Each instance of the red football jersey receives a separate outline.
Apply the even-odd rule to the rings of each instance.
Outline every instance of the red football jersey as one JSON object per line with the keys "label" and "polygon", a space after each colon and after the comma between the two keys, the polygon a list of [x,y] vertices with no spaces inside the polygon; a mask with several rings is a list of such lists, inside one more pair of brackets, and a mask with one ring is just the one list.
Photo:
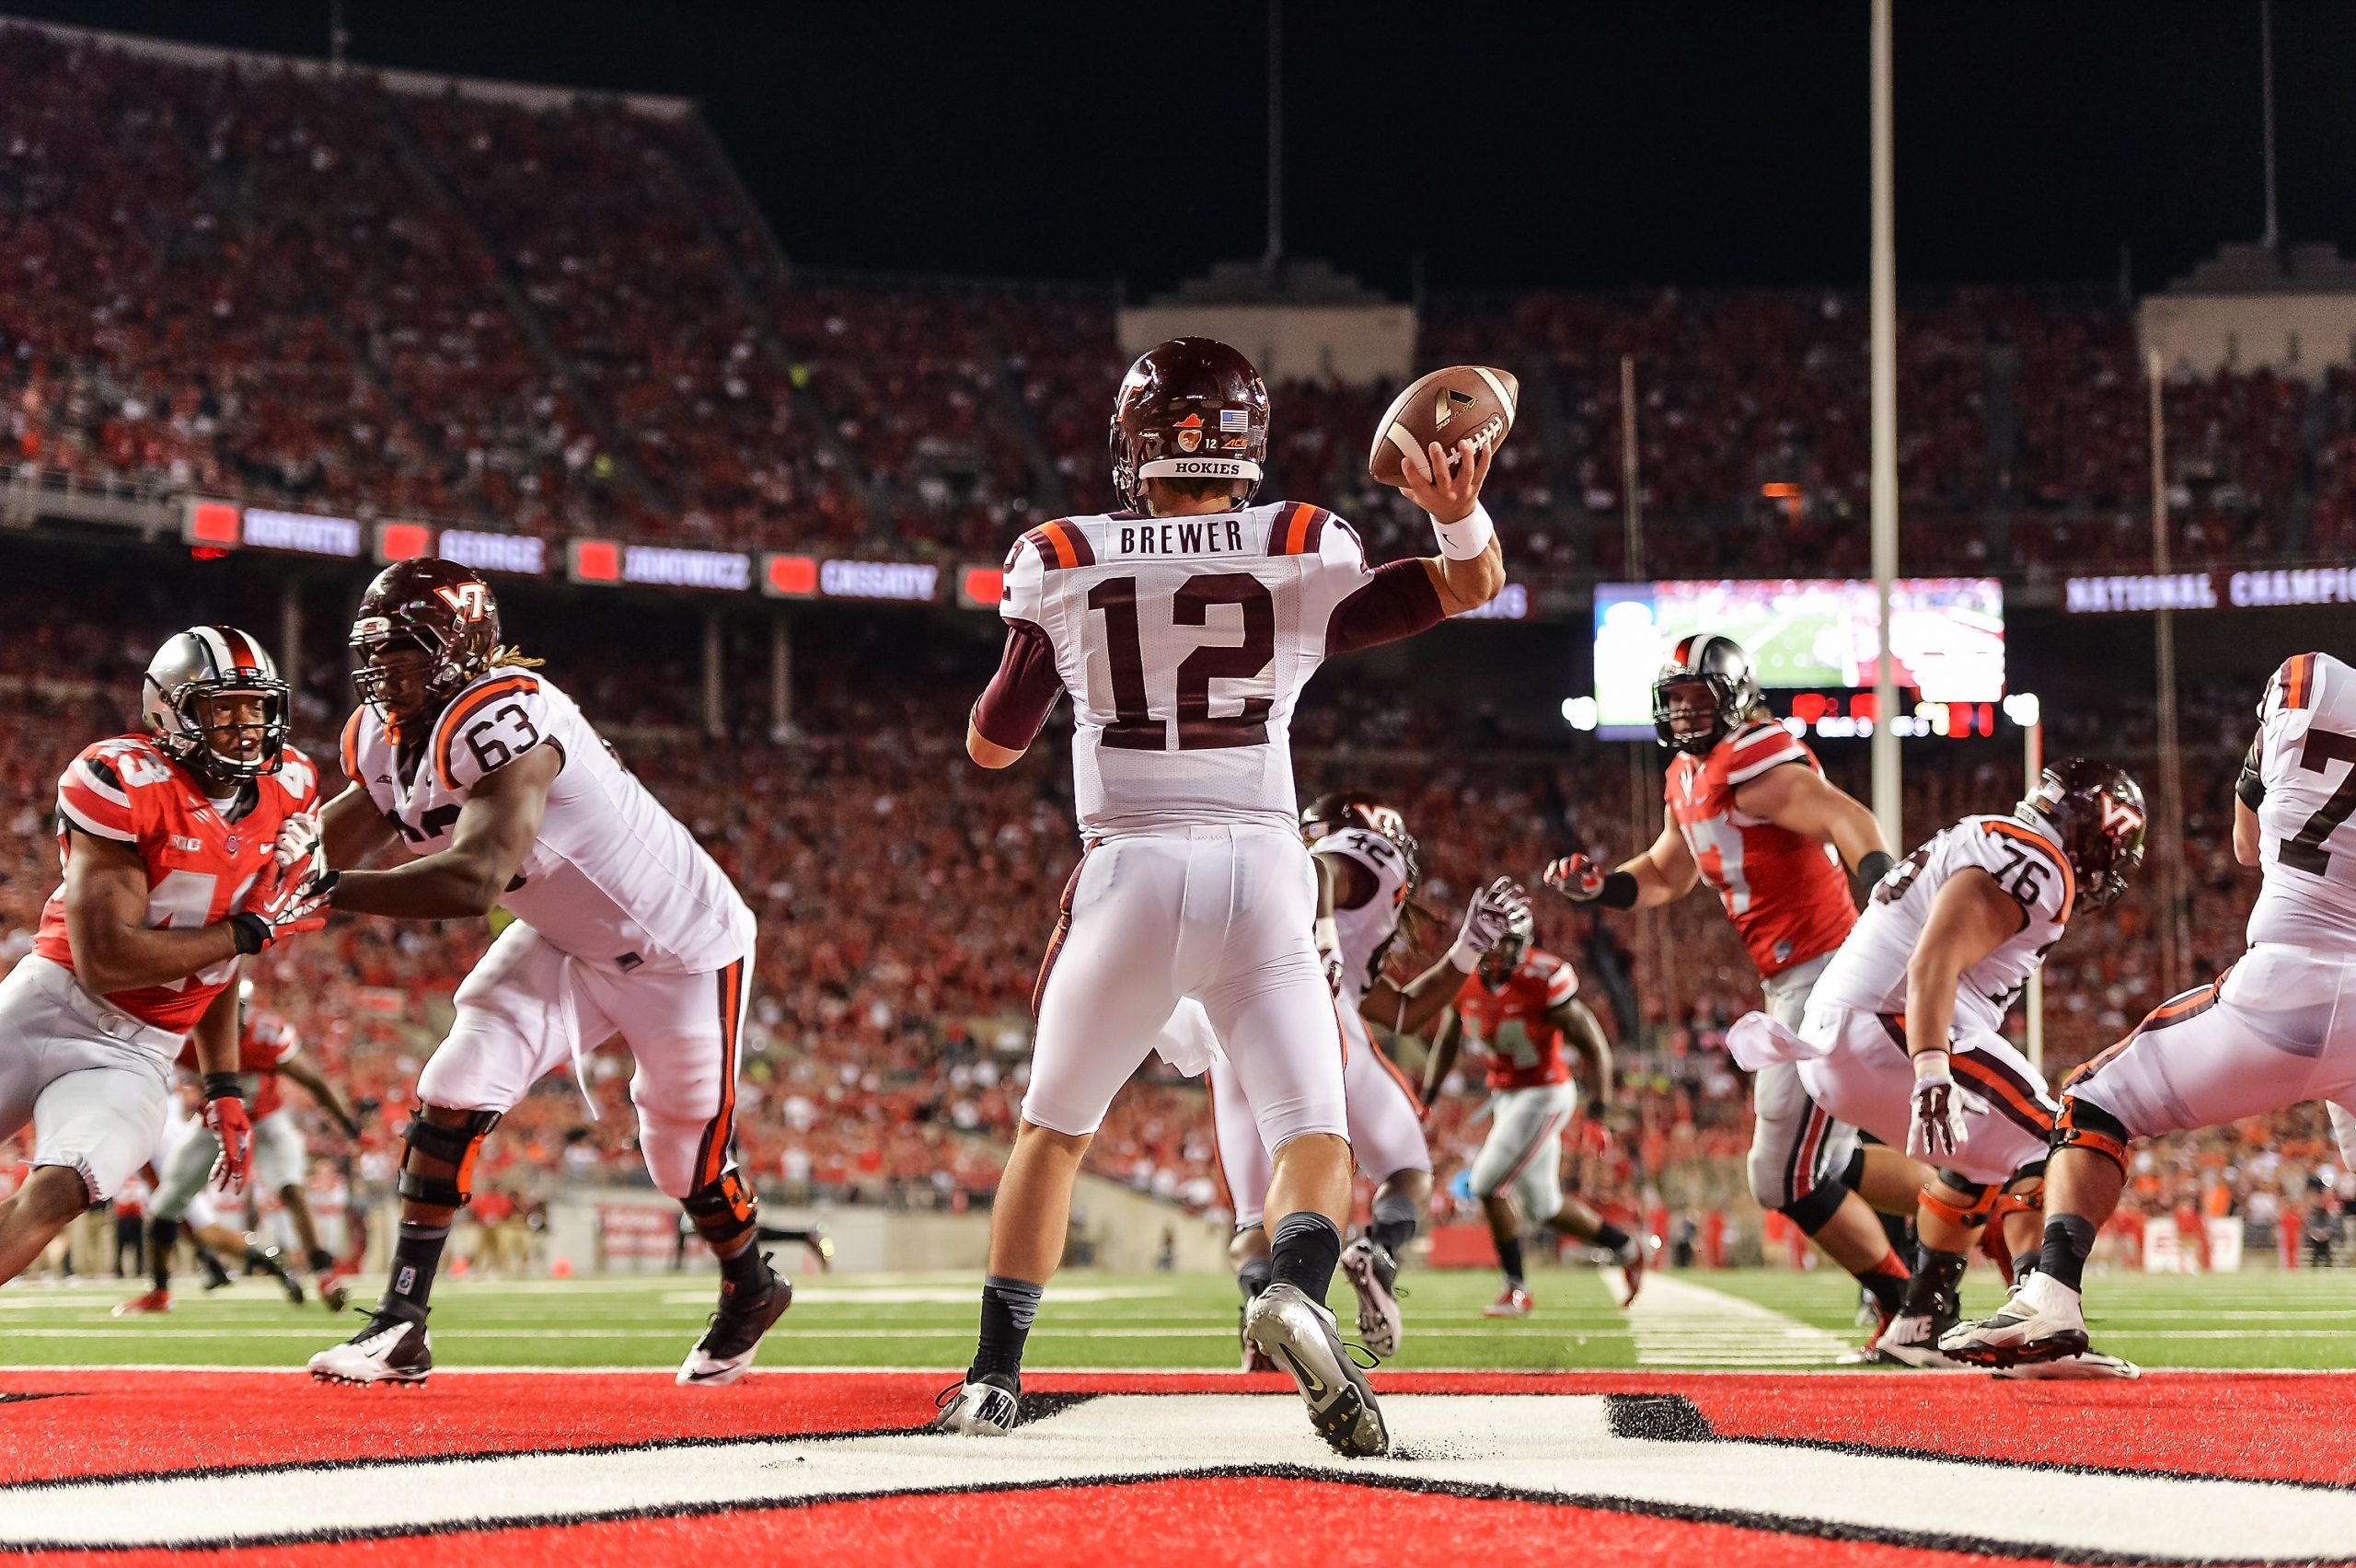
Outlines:
{"label": "red football jersey", "polygon": [[1805,744],[1772,720],[1746,725],[1720,742],[1704,759],[1680,753],[1669,765],[1665,787],[1666,801],[1704,881],[1719,894],[1762,979],[1838,948],[1857,918],[1845,876],[1827,845],[1738,812],[1734,801],[1737,790],[1779,766],[1804,765],[1821,776],[1821,766]]}
{"label": "red football jersey", "polygon": [[1454,1001],[1467,1041],[1487,1057],[1487,1085],[1496,1091],[1565,1083],[1571,1077],[1563,1032],[1547,1018],[1551,1009],[1576,995],[1576,974],[1567,962],[1533,947],[1500,989],[1492,990],[1478,971],[1467,978]]}
{"label": "red football jersey", "polygon": [[[93,744],[75,758],[61,776],[57,803],[62,865],[73,852],[68,826],[134,847],[145,864],[149,887],[148,928],[191,928],[216,923],[237,912],[271,859],[277,835],[286,817],[318,809],[317,770],[301,753],[288,746],[275,773],[257,780],[258,803],[235,824],[222,819],[193,776],[170,761],[144,735],[125,735]],[[109,995],[108,1002],[155,1027],[183,1032],[190,1029],[237,972],[233,959],[180,980]],[[71,970],[63,883],[45,905],[34,951]]]}
{"label": "red football jersey", "polygon": [[[299,1040],[294,1029],[276,1014],[257,1009],[248,1010],[239,1039],[237,1071],[254,1080],[247,1085],[248,1118],[256,1123],[283,1107],[283,1092],[276,1071],[299,1053]],[[178,1059],[179,1065],[192,1071],[199,1070],[192,1039],[184,1044]]]}

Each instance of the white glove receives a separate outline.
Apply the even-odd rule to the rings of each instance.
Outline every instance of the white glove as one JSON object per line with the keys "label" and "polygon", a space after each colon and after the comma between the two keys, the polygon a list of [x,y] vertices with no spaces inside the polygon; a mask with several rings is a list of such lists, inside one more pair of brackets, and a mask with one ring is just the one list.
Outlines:
{"label": "white glove", "polygon": [[1942,1051],[1927,1051],[1915,1057],[1916,1082],[1913,1090],[1906,1151],[1910,1157],[1934,1161],[1953,1157],[1968,1143],[1969,1115],[1988,1113],[1987,1102],[1958,1087],[1950,1075],[1948,1053]]}
{"label": "white glove", "polygon": [[1448,955],[1453,966],[1467,974],[1476,968],[1482,957],[1502,939],[1518,916],[1526,912],[1530,904],[1526,892],[1509,876],[1501,876],[1470,900],[1461,929]]}

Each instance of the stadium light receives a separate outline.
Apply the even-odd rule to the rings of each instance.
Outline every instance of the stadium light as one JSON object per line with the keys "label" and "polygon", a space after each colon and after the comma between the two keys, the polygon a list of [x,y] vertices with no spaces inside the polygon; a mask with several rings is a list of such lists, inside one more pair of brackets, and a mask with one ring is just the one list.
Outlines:
{"label": "stadium light", "polygon": [[2032,692],[2016,692],[2006,695],[2003,700],[2003,709],[2007,719],[2023,729],[2035,728],[2041,721],[2041,703],[2038,695]]}
{"label": "stadium light", "polygon": [[1567,698],[1561,705],[1561,715],[1571,727],[1583,732],[1595,731],[1600,721],[1600,708],[1597,699],[1591,696]]}

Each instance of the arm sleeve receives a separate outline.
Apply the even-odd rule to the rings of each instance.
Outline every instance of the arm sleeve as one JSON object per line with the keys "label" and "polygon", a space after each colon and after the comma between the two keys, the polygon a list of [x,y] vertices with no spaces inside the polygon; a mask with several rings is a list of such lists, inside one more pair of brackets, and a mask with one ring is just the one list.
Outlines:
{"label": "arm sleeve", "polygon": [[1009,620],[1009,634],[999,665],[971,711],[974,727],[983,738],[1009,750],[1021,751],[1029,747],[1063,689],[1050,639],[1039,626],[1025,621]]}
{"label": "arm sleeve", "polygon": [[1550,1009],[1573,998],[1578,992],[1578,979],[1575,970],[1568,963],[1558,963],[1547,978],[1544,1004]]}
{"label": "arm sleeve", "polygon": [[2244,760],[2234,791],[2243,804],[2255,811],[2261,806],[2267,791],[2263,778],[2263,731],[2254,736]]}
{"label": "arm sleeve", "polygon": [[1369,573],[1363,573],[1359,584],[1336,605],[1328,625],[1326,653],[1331,656],[1395,641],[1436,626],[1444,618],[1438,594],[1421,559],[1410,559],[1388,564]]}
{"label": "arm sleeve", "polygon": [[460,694],[436,722],[431,752],[444,789],[464,790],[546,739],[551,724],[539,680],[521,669],[494,672]]}

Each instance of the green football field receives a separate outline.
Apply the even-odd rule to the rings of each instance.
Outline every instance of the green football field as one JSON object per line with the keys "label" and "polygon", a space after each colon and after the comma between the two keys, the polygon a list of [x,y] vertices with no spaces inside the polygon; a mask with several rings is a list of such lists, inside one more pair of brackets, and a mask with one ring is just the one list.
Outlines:
{"label": "green football field", "polygon": [[[1652,1275],[1633,1312],[1616,1309],[1599,1274],[1544,1270],[1532,1281],[1539,1310],[1525,1320],[1496,1321],[1480,1315],[1497,1286],[1487,1272],[1411,1272],[1402,1280],[1407,1331],[1397,1369],[1809,1368],[1826,1366],[1857,1340],[1853,1295],[1838,1276],[1765,1270]],[[2096,1346],[2153,1367],[2356,1369],[2356,1271],[2189,1276],[2092,1275],[2087,1302]],[[434,1292],[436,1364],[445,1367],[664,1367],[676,1365],[700,1330],[713,1299],[707,1276],[665,1275],[605,1280],[445,1280]],[[356,1312],[332,1319],[315,1304],[298,1309],[256,1281],[214,1294],[188,1290],[167,1318],[113,1319],[110,1309],[133,1291],[125,1286],[17,1284],[0,1290],[0,1366],[124,1364],[292,1367],[358,1325]],[[1029,1362],[1037,1368],[1215,1369],[1234,1365],[1237,1295],[1220,1276],[1072,1274],[1053,1284],[1030,1343]],[[761,1349],[762,1366],[955,1369],[967,1360],[974,1334],[976,1279],[963,1274],[802,1275],[795,1307]],[[1966,1286],[1967,1312],[1992,1304],[2000,1293],[1993,1274],[1978,1269]],[[1333,1303],[1348,1332],[1351,1299],[1338,1282]],[[362,1280],[355,1297],[372,1299],[379,1282]]]}

